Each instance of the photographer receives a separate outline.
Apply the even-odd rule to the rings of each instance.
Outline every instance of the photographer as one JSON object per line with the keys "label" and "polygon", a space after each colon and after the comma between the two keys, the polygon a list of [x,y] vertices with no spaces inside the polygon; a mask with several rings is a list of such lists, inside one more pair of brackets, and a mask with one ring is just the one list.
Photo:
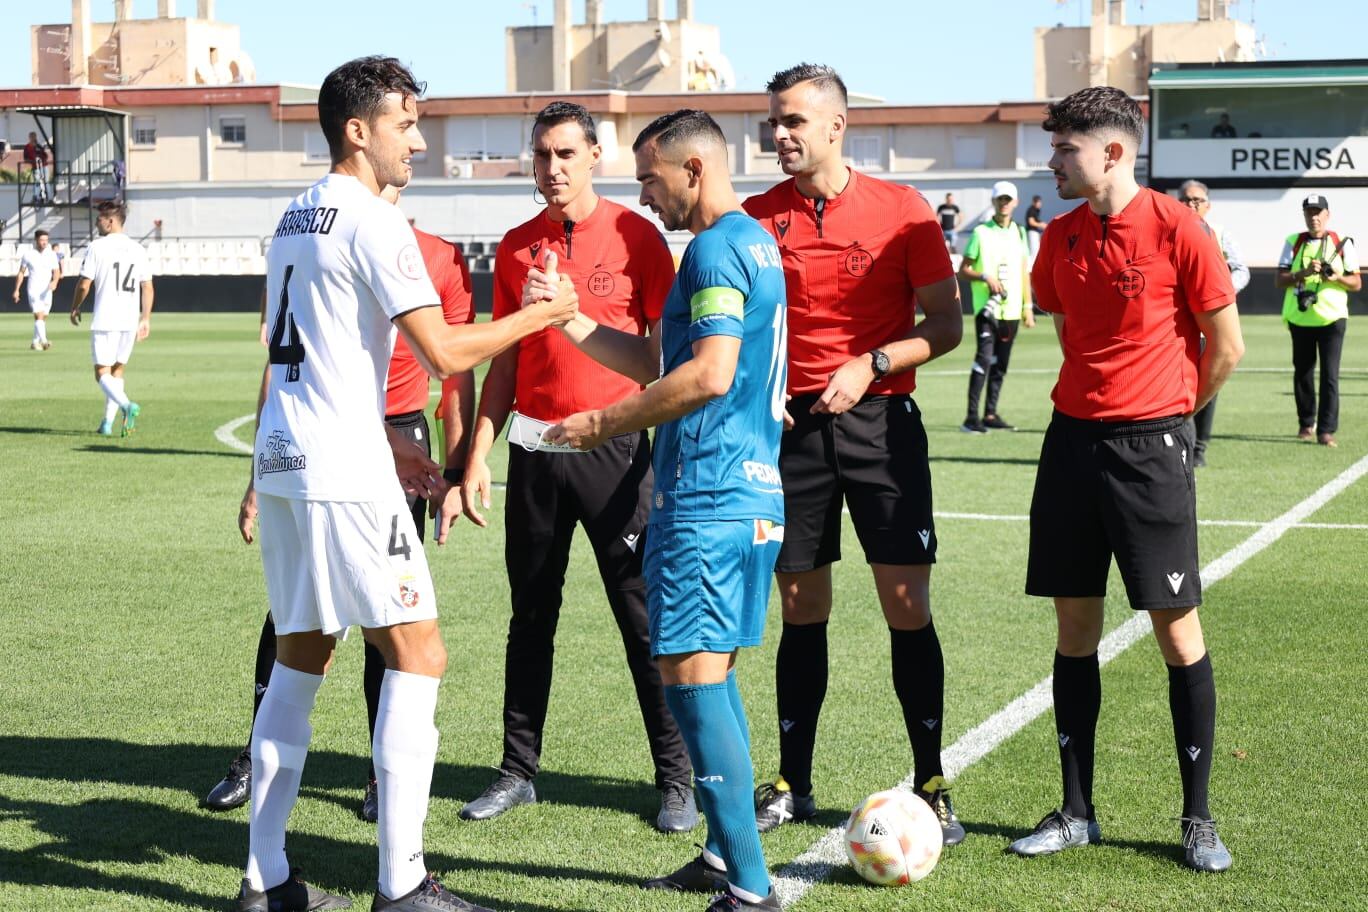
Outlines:
{"label": "photographer", "polygon": [[[1298,437],[1305,440],[1315,439],[1322,445],[1333,448],[1338,427],[1338,373],[1348,314],[1348,293],[1361,291],[1362,280],[1352,237],[1339,237],[1327,228],[1331,216],[1327,199],[1318,193],[1305,197],[1302,204],[1307,231],[1287,237],[1275,279],[1276,287],[1285,289],[1283,320],[1288,324],[1293,346],[1294,392],[1299,424]],[[1313,379],[1318,355],[1320,360],[1319,409]]]}

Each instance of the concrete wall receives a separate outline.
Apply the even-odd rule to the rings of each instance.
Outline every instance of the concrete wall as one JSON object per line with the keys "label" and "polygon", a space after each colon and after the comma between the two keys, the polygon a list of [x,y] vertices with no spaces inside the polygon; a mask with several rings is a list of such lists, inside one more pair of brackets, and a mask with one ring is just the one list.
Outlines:
{"label": "concrete wall", "polygon": [[[194,18],[151,18],[92,23],[87,83],[94,85],[167,85],[224,84],[234,81],[233,65],[241,53],[239,26],[233,24]],[[72,29],[69,24],[31,26],[31,44],[33,85],[67,85],[73,82],[69,59]],[[254,79],[253,73],[239,72],[239,78]]]}
{"label": "concrete wall", "polygon": [[[682,92],[688,88],[688,64],[701,51],[714,56],[720,51],[720,32],[717,27],[689,20],[667,21],[669,41],[659,41],[657,21],[609,22],[599,27],[586,24],[571,26],[571,89],[589,91],[618,88],[647,92]],[[505,32],[507,90],[511,92],[550,91],[554,84],[551,26],[508,27]],[[662,49],[669,55],[669,64],[662,67],[657,53]]]}

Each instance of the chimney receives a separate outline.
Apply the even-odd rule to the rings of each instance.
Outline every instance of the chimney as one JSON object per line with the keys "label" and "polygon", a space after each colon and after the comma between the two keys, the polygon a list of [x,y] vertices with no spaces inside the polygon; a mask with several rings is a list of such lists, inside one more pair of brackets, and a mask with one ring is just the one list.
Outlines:
{"label": "chimney", "polygon": [[694,19],[694,0],[678,0],[677,5],[677,19],[686,21]]}
{"label": "chimney", "polygon": [[648,0],[647,5],[647,20],[652,21],[665,20],[665,0]]}
{"label": "chimney", "polygon": [[163,19],[169,19],[176,18],[175,0],[158,0],[158,18]]}
{"label": "chimney", "polygon": [[603,26],[603,0],[586,0],[586,20],[587,24],[597,29]]}
{"label": "chimney", "polygon": [[133,0],[115,0],[115,8],[114,17],[116,22],[128,21],[133,19]]}
{"label": "chimney", "polygon": [[91,21],[89,0],[72,0],[72,22],[71,55],[69,66],[69,81],[76,85],[86,84],[89,80],[88,63],[91,53]]}
{"label": "chimney", "polygon": [[572,0],[553,0],[554,9],[552,47],[553,81],[552,90],[558,92],[571,92],[571,68],[572,48],[571,39],[572,33],[571,18]]}
{"label": "chimney", "polygon": [[197,0],[197,15],[198,19],[211,20],[215,19],[215,0]]}

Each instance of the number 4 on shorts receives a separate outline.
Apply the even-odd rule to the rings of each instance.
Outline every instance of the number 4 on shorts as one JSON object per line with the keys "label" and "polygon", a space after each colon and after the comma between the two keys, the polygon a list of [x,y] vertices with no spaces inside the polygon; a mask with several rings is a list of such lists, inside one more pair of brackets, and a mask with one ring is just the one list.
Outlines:
{"label": "number 4 on shorts", "polygon": [[388,555],[395,556],[402,555],[407,562],[411,556],[411,548],[408,542],[407,535],[399,532],[398,527],[399,514],[392,516],[391,531],[388,547]]}

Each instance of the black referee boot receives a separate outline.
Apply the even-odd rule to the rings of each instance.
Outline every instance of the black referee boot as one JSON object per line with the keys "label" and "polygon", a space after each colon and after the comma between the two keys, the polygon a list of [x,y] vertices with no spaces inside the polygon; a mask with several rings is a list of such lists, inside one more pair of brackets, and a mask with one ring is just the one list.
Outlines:
{"label": "black referee boot", "polygon": [[283,883],[263,891],[254,890],[246,879],[242,881],[237,904],[237,912],[323,912],[327,910],[349,909],[352,905],[351,900],[308,886],[300,877],[300,868],[292,868],[289,876]]}
{"label": "black referee boot", "polygon": [[203,803],[206,808],[219,811],[234,809],[246,803],[250,798],[252,775],[252,765],[250,747],[246,748],[230,763],[227,774],[207,795]]}

